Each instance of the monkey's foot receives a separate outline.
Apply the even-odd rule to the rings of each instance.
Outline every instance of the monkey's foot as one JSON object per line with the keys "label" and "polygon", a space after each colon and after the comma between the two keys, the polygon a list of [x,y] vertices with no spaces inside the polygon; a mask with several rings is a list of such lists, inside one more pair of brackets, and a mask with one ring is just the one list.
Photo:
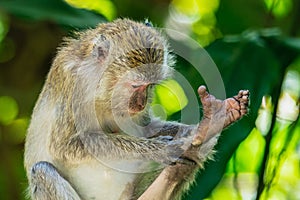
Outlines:
{"label": "monkey's foot", "polygon": [[203,120],[199,123],[197,131],[192,143],[194,146],[198,146],[203,143],[207,141],[214,136],[219,133],[226,127],[238,120],[242,118],[247,113],[247,109],[249,102],[249,90],[242,90],[235,96],[227,99],[223,101],[215,98],[214,96],[208,93],[205,86],[199,86],[198,91],[203,108]]}
{"label": "monkey's foot", "polygon": [[226,127],[230,125],[236,121],[240,119],[245,115],[246,115],[248,111],[249,99],[249,91],[247,90],[240,90],[238,94],[235,96],[231,98],[229,98],[224,101],[226,109],[226,116],[225,120],[224,127]]}

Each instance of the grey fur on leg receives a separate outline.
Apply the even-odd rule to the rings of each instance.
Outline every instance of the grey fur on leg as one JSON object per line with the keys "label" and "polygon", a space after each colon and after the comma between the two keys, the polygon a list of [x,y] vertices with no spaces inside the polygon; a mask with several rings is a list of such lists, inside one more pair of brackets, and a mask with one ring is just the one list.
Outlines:
{"label": "grey fur on leg", "polygon": [[80,198],[76,192],[72,187],[58,172],[54,166],[50,162],[42,161],[35,164],[32,168],[30,176],[30,190],[31,196],[33,200],[80,200]]}

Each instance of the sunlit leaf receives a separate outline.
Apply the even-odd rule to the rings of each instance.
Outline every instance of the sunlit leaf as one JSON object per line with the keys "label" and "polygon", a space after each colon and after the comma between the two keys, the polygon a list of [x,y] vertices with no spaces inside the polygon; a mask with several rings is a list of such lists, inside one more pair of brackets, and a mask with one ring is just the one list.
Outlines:
{"label": "sunlit leaf", "polygon": [[184,14],[188,15],[192,15],[197,13],[201,16],[211,13],[217,10],[217,9],[219,5],[219,0],[173,0],[172,3],[178,10]]}
{"label": "sunlit leaf", "polygon": [[299,106],[297,102],[298,99],[294,99],[289,93],[285,92],[283,92],[279,100],[278,111],[277,116],[283,120],[294,121],[296,120],[299,114]]}
{"label": "sunlit leaf", "polygon": [[1,42],[5,37],[9,29],[9,25],[7,16],[6,16],[2,13],[0,13],[0,44]]}
{"label": "sunlit leaf", "polygon": [[179,12],[185,15],[195,18],[195,17],[199,17],[199,8],[196,1],[194,0],[173,0],[172,3],[172,4],[178,12]]}
{"label": "sunlit leaf", "polygon": [[261,134],[266,135],[270,129],[272,116],[273,110],[272,98],[269,96],[264,96],[262,100],[262,103],[260,107],[258,112],[258,116],[255,122],[255,124],[257,128],[261,133]]}
{"label": "sunlit leaf", "polygon": [[4,96],[0,97],[0,123],[6,125],[12,122],[16,117],[18,113],[18,105],[14,98],[7,96]]}
{"label": "sunlit leaf", "polygon": [[[220,33],[215,26],[216,22],[215,12],[219,5],[219,0],[173,0],[170,7],[170,18],[176,22],[176,26],[172,26],[172,23],[167,22],[167,27],[177,30],[177,28],[180,32],[184,31],[188,35],[193,36],[202,46],[206,46],[216,39],[218,37],[220,37]],[[185,28],[179,30],[180,24]]]}
{"label": "sunlit leaf", "polygon": [[214,190],[210,196],[211,197],[206,200],[221,200],[228,199],[233,200],[254,199],[256,189],[257,175],[254,173],[240,173],[236,174],[230,173],[232,174],[227,174],[225,175],[220,183]]}
{"label": "sunlit leaf", "polygon": [[[292,64],[292,65],[289,67],[293,69],[287,72],[285,80],[283,84],[283,88],[282,89],[290,94],[295,100],[299,98],[300,98],[300,63],[300,59],[297,59],[297,62]],[[294,67],[298,67],[299,71],[293,70]],[[296,65],[296,66],[294,65],[295,63]]]}
{"label": "sunlit leaf", "polygon": [[208,198],[208,200],[221,199],[229,199],[233,200],[234,199],[238,199],[238,197],[236,193],[233,189],[233,183],[232,179],[233,179],[232,175],[230,176],[225,176],[222,181],[223,184],[218,185],[212,194],[211,197],[213,198]]}
{"label": "sunlit leaf", "polygon": [[64,0],[68,3],[73,6],[80,8],[89,9],[87,10],[92,10],[101,14],[110,20],[114,19],[116,16],[116,9],[113,3],[109,0],[100,0],[102,1],[88,0],[83,1],[81,0]]}
{"label": "sunlit leaf", "polygon": [[214,12],[218,9],[219,5],[219,0],[196,0],[197,4],[199,8],[199,11],[201,15],[208,14]]}
{"label": "sunlit leaf", "polygon": [[96,14],[89,11],[72,7],[63,1],[61,0],[25,0],[27,1],[19,0],[0,0],[0,7],[5,10],[14,15],[29,19],[36,20],[46,20],[53,21],[59,24],[70,27],[82,28],[93,27],[99,23],[106,21],[102,16]]}
{"label": "sunlit leaf", "polygon": [[[263,156],[265,144],[265,140],[262,135],[257,129],[253,129],[253,130],[246,139],[239,146],[236,152],[235,163],[237,172],[258,172],[260,168],[261,163]],[[249,161],[251,161],[251,164],[249,164]]]}
{"label": "sunlit leaf", "polygon": [[[155,90],[156,96],[155,100],[154,100],[153,104],[161,104],[165,110],[167,115],[169,116],[172,114],[181,110],[187,105],[188,101],[186,96],[183,90],[179,84],[174,80],[168,80],[159,85],[157,85]],[[155,108],[154,111],[155,113]]]}
{"label": "sunlit leaf", "polygon": [[277,17],[283,17],[285,16],[292,10],[293,6],[293,1],[291,0],[264,0],[266,6],[269,11],[272,12],[273,15]]}

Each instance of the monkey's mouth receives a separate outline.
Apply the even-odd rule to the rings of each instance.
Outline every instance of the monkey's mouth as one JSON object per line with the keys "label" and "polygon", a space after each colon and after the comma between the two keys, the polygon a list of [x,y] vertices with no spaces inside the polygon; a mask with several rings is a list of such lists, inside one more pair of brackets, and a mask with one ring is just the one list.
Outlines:
{"label": "monkey's mouth", "polygon": [[138,113],[144,110],[147,104],[147,86],[142,86],[138,88],[133,92],[133,93],[129,100],[129,114],[133,115],[134,114]]}

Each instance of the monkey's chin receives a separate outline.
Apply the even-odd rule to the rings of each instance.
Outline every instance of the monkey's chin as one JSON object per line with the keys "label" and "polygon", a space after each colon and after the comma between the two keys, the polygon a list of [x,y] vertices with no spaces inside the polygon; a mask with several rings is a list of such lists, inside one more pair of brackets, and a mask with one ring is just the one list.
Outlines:
{"label": "monkey's chin", "polygon": [[145,109],[143,108],[141,109],[130,109],[129,108],[128,113],[130,117],[137,116],[137,115],[142,114]]}
{"label": "monkey's chin", "polygon": [[135,111],[129,110],[128,113],[130,117],[132,117],[140,114],[143,110],[142,111],[138,111],[134,110]]}

